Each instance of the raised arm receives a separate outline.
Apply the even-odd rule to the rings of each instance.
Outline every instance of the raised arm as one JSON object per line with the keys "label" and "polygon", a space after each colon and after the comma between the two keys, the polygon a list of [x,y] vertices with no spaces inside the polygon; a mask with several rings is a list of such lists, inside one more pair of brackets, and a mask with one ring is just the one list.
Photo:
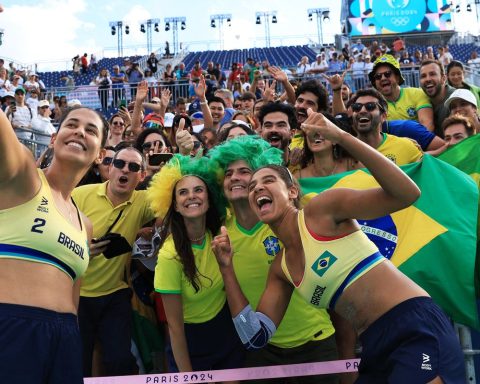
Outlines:
{"label": "raised arm", "polygon": [[305,134],[310,136],[318,133],[326,139],[338,144],[344,148],[351,156],[364,164],[379,184],[381,188],[373,188],[365,190],[341,189],[332,189],[318,195],[306,206],[305,211],[306,216],[314,217],[317,211],[330,215],[334,221],[338,223],[347,219],[371,219],[381,217],[407,207],[416,201],[420,195],[420,191],[414,182],[394,163],[379,152],[333,124],[320,113],[315,113],[308,109],[309,117],[302,126]]}
{"label": "raised arm", "polygon": [[269,66],[268,71],[276,81],[281,83],[283,85],[287,98],[287,102],[292,105],[294,105],[296,100],[295,90],[289,81],[288,78],[287,74],[283,70],[278,67],[274,66]]}
{"label": "raised arm", "polygon": [[220,235],[216,236],[212,242],[212,247],[216,257],[224,281],[225,289],[229,306],[237,332],[242,342],[247,349],[256,349],[261,348],[266,345],[275,332],[285,313],[293,290],[291,286],[282,279],[278,273],[279,266],[279,261],[275,260],[270,269],[266,288],[257,307],[258,311],[254,312],[242,291],[235,274],[232,261],[233,252],[226,228],[222,226]]}
{"label": "raised arm", "polygon": [[40,183],[32,153],[24,146],[19,142],[9,121],[3,111],[0,111],[0,195],[2,195],[2,200],[0,203],[0,208],[7,208],[24,202],[25,198],[31,198],[38,189]]}
{"label": "raised arm", "polygon": [[194,90],[196,95],[200,101],[201,110],[203,115],[204,121],[204,126],[209,128],[213,128],[213,120],[206,96],[206,90],[207,88],[204,76],[201,75],[198,82],[193,84]]}
{"label": "raised arm", "polygon": [[137,135],[141,133],[142,129],[141,112],[143,108],[143,103],[146,98],[148,94],[148,83],[145,81],[141,81],[138,85],[137,91],[134,103],[134,109],[132,115],[132,131]]}
{"label": "raised arm", "polygon": [[329,83],[332,90],[333,95],[332,106],[332,113],[334,116],[340,113],[346,113],[347,110],[343,101],[341,93],[341,89],[344,82],[345,75],[347,74],[345,70],[341,75],[337,74],[330,76],[323,74],[322,75]]}

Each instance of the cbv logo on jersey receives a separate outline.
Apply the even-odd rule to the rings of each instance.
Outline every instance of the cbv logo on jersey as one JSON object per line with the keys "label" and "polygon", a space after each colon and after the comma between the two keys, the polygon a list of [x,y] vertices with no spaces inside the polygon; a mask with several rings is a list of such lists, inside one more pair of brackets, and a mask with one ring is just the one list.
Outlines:
{"label": "cbv logo on jersey", "polygon": [[48,213],[48,199],[46,197],[42,196],[42,198],[40,204],[37,208],[38,213],[39,212]]}
{"label": "cbv logo on jersey", "polygon": [[421,369],[424,370],[432,370],[432,367],[430,363],[430,356],[424,353],[422,353],[422,362]]}

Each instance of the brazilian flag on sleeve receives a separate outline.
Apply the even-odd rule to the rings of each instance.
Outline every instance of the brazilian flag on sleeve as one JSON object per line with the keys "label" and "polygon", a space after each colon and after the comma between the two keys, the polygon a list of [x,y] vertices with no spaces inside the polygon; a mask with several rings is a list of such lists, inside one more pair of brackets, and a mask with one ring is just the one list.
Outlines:
{"label": "brazilian flag on sleeve", "polygon": [[[467,176],[452,166],[425,154],[423,161],[400,167],[417,183],[422,192],[421,196],[414,205],[390,215],[373,220],[358,220],[362,230],[377,246],[382,254],[393,262],[399,269],[427,291],[433,298],[454,321],[474,328],[479,329],[474,282],[474,273],[477,236],[476,236],[478,192],[477,185]],[[366,169],[318,178],[308,178],[300,180],[305,202],[326,189],[337,188],[368,189],[379,185]]]}

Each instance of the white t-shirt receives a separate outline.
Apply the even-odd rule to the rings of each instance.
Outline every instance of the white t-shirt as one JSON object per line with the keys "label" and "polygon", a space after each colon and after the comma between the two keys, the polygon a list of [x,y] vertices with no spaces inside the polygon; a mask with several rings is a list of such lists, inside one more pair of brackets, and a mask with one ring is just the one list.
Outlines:
{"label": "white t-shirt", "polygon": [[38,98],[29,97],[25,102],[31,109],[33,117],[35,117],[37,114],[39,101]]}
{"label": "white t-shirt", "polygon": [[[10,110],[10,106],[7,106],[5,113],[7,114],[10,121],[15,128],[20,128],[31,129],[31,124],[33,112],[32,113],[28,106],[24,106],[22,107],[16,106],[16,111],[12,114],[9,115],[8,113]],[[25,139],[32,139],[32,132],[19,131],[15,132],[18,138]]]}
{"label": "white t-shirt", "polygon": [[313,62],[310,66],[310,71],[319,71],[317,70],[323,71],[327,71],[328,69],[328,65],[327,61],[323,59],[318,63],[317,61]]}
{"label": "white t-shirt", "polygon": [[365,64],[366,63],[362,62],[355,61],[352,65],[351,67],[352,73],[353,78],[362,78],[365,74]]}
{"label": "white t-shirt", "polygon": [[42,134],[48,135],[49,136],[39,135],[35,135],[35,139],[40,143],[47,146],[50,142],[50,136],[57,131],[56,130],[52,123],[50,118],[37,115],[32,120],[32,129]]}

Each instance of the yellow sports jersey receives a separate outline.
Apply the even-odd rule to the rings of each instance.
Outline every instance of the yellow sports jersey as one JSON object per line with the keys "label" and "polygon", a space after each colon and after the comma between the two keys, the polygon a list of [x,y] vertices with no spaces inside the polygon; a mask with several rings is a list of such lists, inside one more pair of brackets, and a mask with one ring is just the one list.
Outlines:
{"label": "yellow sports jersey", "polygon": [[75,280],[83,274],[87,268],[89,261],[89,251],[85,227],[79,215],[82,228],[80,231],[60,213],[56,206],[48,183],[43,172],[38,170],[41,181],[41,188],[31,200],[21,205],[0,211],[0,258],[10,258],[48,264],[59,269]]}
{"label": "yellow sports jersey", "polygon": [[378,151],[391,160],[397,165],[399,166],[411,163],[418,161],[423,157],[423,153],[415,143],[410,139],[384,133],[382,133],[383,137],[383,141],[377,149]]}
{"label": "yellow sports jersey", "polygon": [[316,308],[329,308],[334,309],[338,299],[345,289],[349,287],[353,282],[373,268],[386,260],[379,252],[377,248],[360,229],[343,237],[331,239],[320,239],[310,233],[305,222],[304,211],[300,210],[298,214],[298,225],[305,257],[305,268],[302,281],[295,284],[291,277],[287,267],[285,257],[282,257],[281,265],[286,276],[292,283],[302,298]]}
{"label": "yellow sports jersey", "polygon": [[432,105],[427,96],[421,88],[401,88],[399,98],[395,102],[387,101],[388,105],[387,120],[413,120],[418,121],[418,111],[423,108],[432,108]]}
{"label": "yellow sports jersey", "polygon": [[[274,259],[275,255],[279,253],[281,245],[278,239],[267,225],[259,222],[250,230],[243,229],[237,222],[233,214],[226,221],[226,225],[234,252],[233,261],[234,269],[242,290],[253,308],[257,307],[260,298],[265,288],[269,268]],[[313,340],[321,340],[331,336],[335,331],[326,310],[317,310],[305,304],[303,299],[294,291],[286,313],[277,330],[269,343],[281,348],[291,348],[302,345]]]}
{"label": "yellow sports jersey", "polygon": [[180,294],[182,298],[184,323],[203,323],[215,317],[223,307],[226,301],[223,280],[214,254],[211,247],[212,236],[208,230],[206,236],[202,245],[192,245],[200,288],[197,293],[186,277],[183,271],[183,266],[176,251],[173,239],[171,234],[166,240],[159,252],[155,270],[154,285],[155,291],[164,294]]}
{"label": "yellow sports jersey", "polygon": [[301,133],[295,134],[293,137],[289,146],[289,149],[292,150],[295,148],[299,148],[303,150],[304,146],[304,136],[302,131]]}
{"label": "yellow sports jersey", "polygon": [[[154,216],[145,197],[146,191],[134,191],[129,200],[115,207],[112,204],[107,195],[107,182],[100,184],[85,185],[77,188],[71,193],[79,208],[90,220],[93,226],[93,238],[103,237],[113,222],[120,216],[110,232],[121,234],[131,245],[135,241],[138,231],[143,225],[152,220]],[[130,257],[130,252],[122,255],[107,259],[101,254],[92,258],[82,281],[80,296],[95,297],[106,295],[128,287],[125,277],[125,267]]]}

